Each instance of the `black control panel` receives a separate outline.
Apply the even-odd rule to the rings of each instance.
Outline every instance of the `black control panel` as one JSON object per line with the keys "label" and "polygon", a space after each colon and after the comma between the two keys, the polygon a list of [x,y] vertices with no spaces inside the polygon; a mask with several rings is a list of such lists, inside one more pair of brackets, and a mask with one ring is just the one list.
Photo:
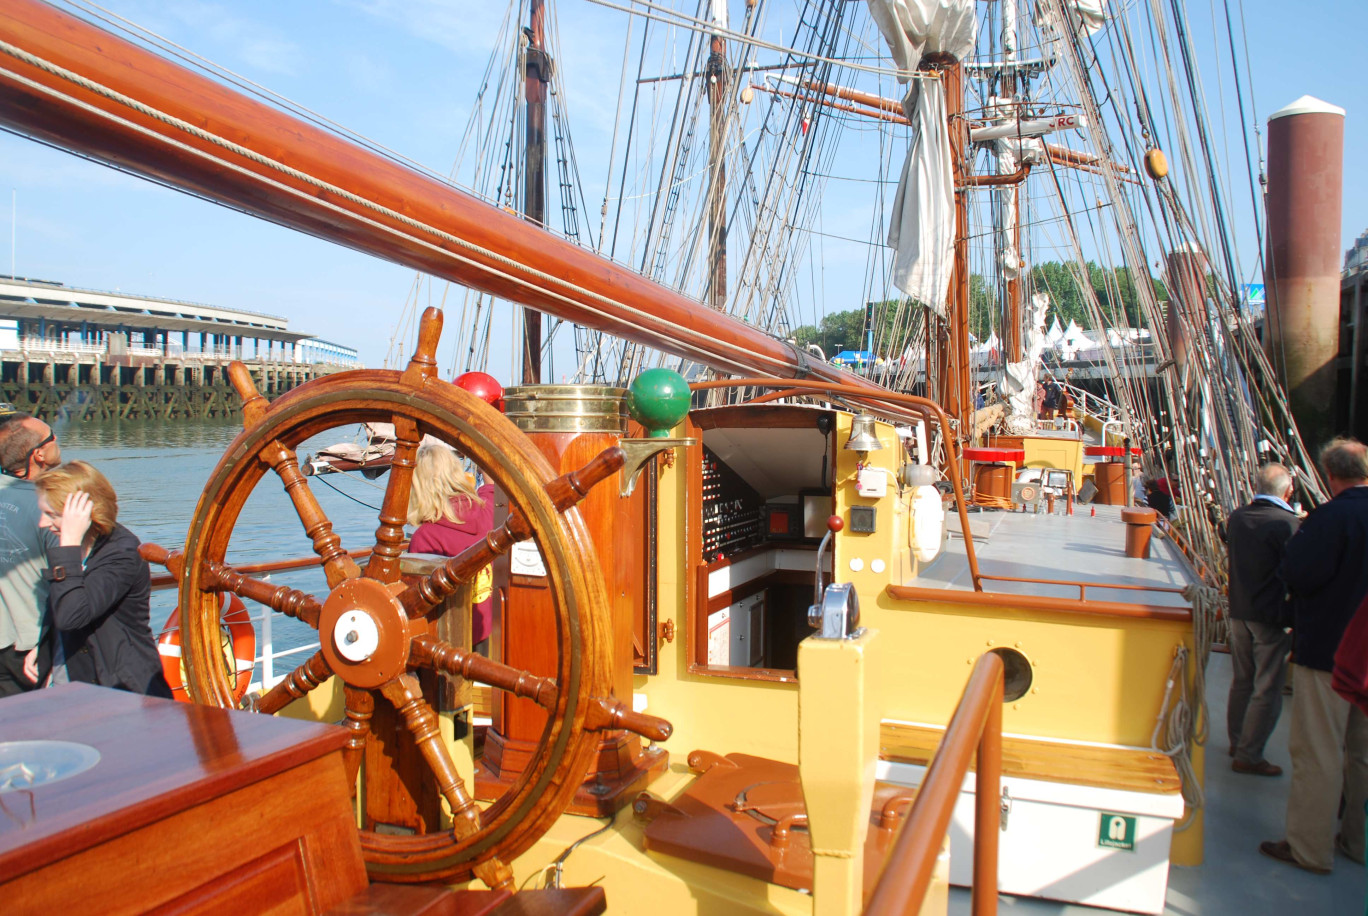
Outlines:
{"label": "black control panel", "polygon": [[702,517],[703,561],[710,562],[726,557],[761,543],[764,537],[763,518],[763,502],[760,496],[710,450],[705,447],[702,474]]}

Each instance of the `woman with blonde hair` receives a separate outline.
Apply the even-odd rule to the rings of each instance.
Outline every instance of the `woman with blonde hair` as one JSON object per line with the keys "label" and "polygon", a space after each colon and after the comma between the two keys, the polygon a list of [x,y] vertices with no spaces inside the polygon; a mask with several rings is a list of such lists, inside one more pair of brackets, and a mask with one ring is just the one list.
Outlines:
{"label": "woman with blonde hair", "polygon": [[[453,557],[486,536],[493,526],[494,485],[488,483],[477,490],[453,449],[438,442],[425,442],[418,450],[412,484],[407,522],[417,526],[409,546],[409,552]],[[477,575],[472,604],[472,645],[479,654],[488,655],[487,640],[492,628],[492,573],[488,566]]]}
{"label": "woman with blonde hair", "polygon": [[149,626],[150,576],[148,565],[138,554],[139,539],[117,522],[118,503],[115,491],[103,474],[85,462],[74,461],[39,474],[33,482],[38,494],[39,527],[56,533],[59,542],[48,549],[48,611],[59,640],[67,678],[152,696],[171,698],[171,692],[162,672],[155,641]]}

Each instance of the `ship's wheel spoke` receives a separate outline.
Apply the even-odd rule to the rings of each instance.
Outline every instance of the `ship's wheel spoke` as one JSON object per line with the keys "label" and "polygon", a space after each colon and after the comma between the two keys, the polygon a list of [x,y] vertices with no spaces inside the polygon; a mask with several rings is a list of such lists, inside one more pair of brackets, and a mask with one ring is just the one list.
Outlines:
{"label": "ship's wheel spoke", "polygon": [[255,704],[257,711],[268,714],[273,714],[278,712],[290,703],[305,696],[333,674],[321,651],[318,651],[263,695]]}
{"label": "ship's wheel spoke", "polygon": [[[472,836],[482,827],[480,810],[469,794],[441,737],[437,716],[423,697],[417,680],[412,674],[403,674],[384,685],[381,691],[398,712],[412,736],[450,809],[453,821],[452,832],[457,840]],[[474,866],[473,872],[492,888],[512,888],[512,871],[498,859],[490,859]]]}
{"label": "ship's wheel spoke", "polygon": [[[400,596],[400,601],[411,616],[419,616],[438,606],[463,585],[472,581],[479,571],[518,542],[528,539],[532,533],[531,525],[520,511],[513,510],[504,524],[437,568],[422,581],[408,587]],[[582,468],[558,477],[545,487],[558,512],[564,512],[584,499],[592,488],[619,470],[624,464],[625,456],[621,448],[613,447],[603,451]]]}
{"label": "ship's wheel spoke", "polygon": [[330,588],[336,587],[342,581],[360,575],[360,570],[352,558],[342,546],[341,537],[333,529],[332,524],[308,485],[307,480],[300,469],[296,452],[278,440],[273,440],[261,449],[261,459],[276,472],[292,502],[306,535],[310,538],[314,552],[322,559],[325,575]]}
{"label": "ship's wheel spoke", "polygon": [[[413,640],[410,658],[412,664],[427,666],[531,700],[543,709],[554,709],[558,687],[555,679],[532,674],[460,649],[430,635],[421,635]],[[586,709],[585,728],[592,731],[624,729],[655,741],[666,741],[672,733],[672,725],[667,720],[637,712],[615,699],[602,697],[592,697]]]}
{"label": "ship's wheel spoke", "polygon": [[564,512],[584,499],[592,488],[602,482],[622,468],[625,462],[625,454],[622,449],[615,446],[603,450],[587,464],[579,469],[565,474],[550,482],[545,490],[559,512]]}
{"label": "ship's wheel spoke", "polygon": [[437,670],[506,691],[518,697],[529,699],[545,709],[554,707],[558,686],[555,679],[537,676],[458,648],[430,635],[422,635],[414,639],[409,660],[412,664],[431,667]]}
{"label": "ship's wheel spoke", "polygon": [[344,726],[350,733],[343,752],[343,757],[349,785],[355,791],[357,776],[364,757],[364,753],[371,728],[371,721],[374,709],[374,696],[370,690],[346,686],[345,691],[345,719]]}
{"label": "ship's wheel spoke", "polygon": [[[359,569],[352,558],[341,548],[341,541],[307,484],[306,479],[300,470],[296,453],[277,440],[266,444],[259,453],[261,459],[271,467],[281,479],[317,555],[322,559],[329,586],[334,588],[339,581],[359,575]],[[233,361],[228,368],[229,379],[243,401],[242,413],[244,428],[249,429],[259,422],[269,408],[269,404],[257,389],[248,369],[241,361]]]}
{"label": "ship's wheel spoke", "polygon": [[212,562],[202,564],[204,587],[214,590],[232,592],[240,597],[260,603],[282,614],[299,620],[317,629],[322,605],[317,598],[306,592],[283,585],[275,585],[243,574],[226,565]]}
{"label": "ship's wheel spoke", "polygon": [[[399,579],[399,558],[405,541],[403,527],[405,523],[417,450],[422,438],[418,425],[407,416],[396,413],[392,418],[396,441],[386,490],[380,513],[380,525],[376,533],[376,547],[367,565],[366,576],[388,583]],[[441,310],[427,309],[420,320],[415,351],[399,380],[403,385],[419,389],[438,374],[435,357],[443,322]]]}
{"label": "ship's wheel spoke", "polygon": [[623,703],[610,697],[592,697],[586,709],[585,728],[590,731],[599,731],[617,729],[624,729],[653,741],[665,741],[672,735],[673,725],[667,720],[635,711]]}
{"label": "ship's wheel spoke", "polygon": [[470,796],[441,738],[438,717],[423,697],[418,680],[412,674],[402,674],[381,687],[382,692],[399,713],[436,780],[439,791],[449,805],[453,821],[453,832],[458,839],[472,835],[480,829],[480,812],[474,801]]}
{"label": "ship's wheel spoke", "polygon": [[417,424],[406,417],[395,415],[393,419],[396,442],[391,462],[388,482],[379,514],[375,546],[366,568],[366,576],[387,583],[396,581],[399,576],[399,559],[405,543],[404,525],[406,520],[417,452],[422,436]]}

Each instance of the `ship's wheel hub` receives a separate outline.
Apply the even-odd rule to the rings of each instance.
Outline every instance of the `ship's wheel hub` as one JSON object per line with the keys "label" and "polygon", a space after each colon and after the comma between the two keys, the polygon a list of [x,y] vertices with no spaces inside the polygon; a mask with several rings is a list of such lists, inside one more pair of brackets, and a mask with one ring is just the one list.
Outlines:
{"label": "ship's wheel hub", "polygon": [[379,630],[373,618],[363,610],[352,610],[344,613],[338,620],[334,628],[334,645],[339,654],[352,662],[361,662],[371,657],[379,645]]}
{"label": "ship's wheel hub", "polygon": [[320,641],[323,653],[335,673],[351,686],[369,688],[382,686],[405,670],[409,654],[409,636],[406,613],[390,589],[374,579],[356,578],[344,581],[329,595],[322,608],[319,631],[326,636]]}

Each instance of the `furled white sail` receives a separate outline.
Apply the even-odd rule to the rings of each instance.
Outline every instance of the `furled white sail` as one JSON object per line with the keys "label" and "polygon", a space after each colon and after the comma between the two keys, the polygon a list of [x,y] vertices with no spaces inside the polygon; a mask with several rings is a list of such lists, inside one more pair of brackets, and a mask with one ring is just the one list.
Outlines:
{"label": "furled white sail", "polygon": [[911,80],[910,72],[918,69],[924,54],[943,53],[962,58],[974,49],[977,28],[974,0],[866,0],[874,20],[878,24],[898,68],[909,72],[898,80],[912,83],[902,105],[912,125],[912,143],[901,174],[891,216],[887,244],[895,249],[892,281],[903,293],[943,313],[953,264],[954,209],[953,180],[944,88],[939,80]]}
{"label": "furled white sail", "polygon": [[1041,355],[1046,347],[1045,317],[1050,299],[1045,293],[1034,293],[1031,303],[1031,322],[1023,361],[1006,363],[1001,389],[1008,402],[1010,412],[1006,422],[1008,433],[1021,436],[1034,428],[1036,416],[1033,400]]}
{"label": "furled white sail", "polygon": [[[1073,32],[1083,35],[1092,35],[1101,29],[1107,17],[1106,0],[1051,0],[1037,5],[1035,20],[1044,40],[1052,42],[1058,40],[1064,32]],[[1060,18],[1064,20],[1066,27],[1061,28]]]}

